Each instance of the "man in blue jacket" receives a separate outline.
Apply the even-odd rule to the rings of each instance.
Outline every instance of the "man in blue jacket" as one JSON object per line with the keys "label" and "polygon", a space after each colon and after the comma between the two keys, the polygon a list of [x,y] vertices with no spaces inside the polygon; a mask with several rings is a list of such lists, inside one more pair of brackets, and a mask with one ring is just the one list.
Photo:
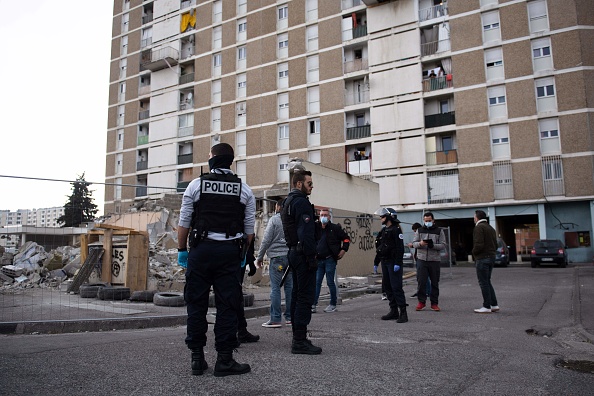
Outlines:
{"label": "man in blue jacket", "polygon": [[316,254],[315,219],[313,206],[309,201],[308,197],[313,189],[313,183],[310,171],[299,170],[294,173],[292,179],[292,190],[284,202],[281,216],[285,237],[289,251],[288,257],[293,279],[293,292],[291,304],[291,316],[293,323],[293,338],[291,352],[295,354],[303,354],[316,355],[322,353],[322,348],[313,345],[307,338],[307,327],[311,320],[311,307],[315,298],[315,285],[317,265]]}

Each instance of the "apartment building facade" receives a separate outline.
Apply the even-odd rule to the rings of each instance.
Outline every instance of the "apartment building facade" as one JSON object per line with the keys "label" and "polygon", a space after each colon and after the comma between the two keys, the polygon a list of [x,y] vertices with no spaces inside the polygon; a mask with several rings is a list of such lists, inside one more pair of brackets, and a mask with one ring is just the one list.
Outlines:
{"label": "apartment building facade", "polygon": [[235,171],[263,198],[288,188],[287,160],[297,157],[379,183],[381,205],[394,207],[404,223],[418,222],[425,210],[433,211],[442,226],[450,226],[452,244],[470,246],[473,210],[486,209],[492,224],[516,253],[530,245],[530,240],[517,237],[527,229],[541,238],[563,239],[569,245],[571,261],[592,261],[590,238],[594,225],[594,158],[593,137],[594,14],[586,2],[578,0],[452,0],[447,3],[433,0],[207,0],[115,0],[113,29],[106,167],[106,187],[105,214],[124,211],[138,200],[185,188],[207,165],[209,148],[220,141],[231,144],[236,150]]}
{"label": "apartment building facade", "polygon": [[50,208],[28,209],[19,209],[16,211],[4,210],[0,210],[0,227],[23,225],[26,225],[38,227],[60,227],[60,223],[56,222],[58,218],[64,215],[64,207],[54,207]]}

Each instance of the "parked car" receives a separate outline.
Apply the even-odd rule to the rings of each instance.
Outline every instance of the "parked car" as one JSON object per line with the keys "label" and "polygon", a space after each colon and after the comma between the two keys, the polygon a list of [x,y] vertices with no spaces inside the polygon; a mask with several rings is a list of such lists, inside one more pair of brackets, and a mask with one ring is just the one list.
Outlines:
{"label": "parked car", "polygon": [[407,246],[405,244],[404,248],[403,265],[406,267],[413,267],[414,264],[413,263],[412,253],[411,249]]}
{"label": "parked car", "polygon": [[560,267],[566,267],[568,263],[566,250],[566,246],[559,240],[550,240],[536,240],[530,253],[531,267],[536,267],[542,264],[556,264]]}
{"label": "parked car", "polygon": [[495,262],[495,266],[501,266],[506,267],[508,266],[510,261],[509,256],[509,246],[507,246],[505,242],[502,238],[498,238],[497,241],[497,248]]}

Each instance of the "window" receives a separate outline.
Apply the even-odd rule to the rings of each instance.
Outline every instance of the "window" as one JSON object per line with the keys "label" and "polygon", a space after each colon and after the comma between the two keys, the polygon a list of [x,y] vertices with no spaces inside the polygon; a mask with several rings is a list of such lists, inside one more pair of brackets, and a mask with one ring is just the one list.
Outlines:
{"label": "window", "polygon": [[213,76],[220,76],[221,74],[221,66],[222,60],[221,53],[216,53],[218,54],[213,54]]}
{"label": "window", "polygon": [[484,54],[486,66],[486,71],[487,81],[501,78],[504,78],[503,61],[502,48],[492,48],[494,49],[485,50]]}
{"label": "window", "polygon": [[128,32],[129,22],[129,15],[130,14],[126,13],[122,15],[122,20],[121,18],[122,24],[122,28],[121,32],[124,33]]}
{"label": "window", "polygon": [[237,13],[238,15],[242,15],[247,13],[247,0],[237,0]]}
{"label": "window", "polygon": [[237,113],[236,122],[236,127],[241,127],[246,125],[246,102],[240,102],[236,104],[236,115]]}
{"label": "window", "polygon": [[152,27],[147,27],[149,28],[142,29],[141,36],[141,48],[147,47],[148,46],[152,44]]}
{"label": "window", "polygon": [[125,101],[126,87],[126,82],[123,82],[119,83],[119,101]]}
{"label": "window", "polygon": [[277,58],[280,58],[279,59],[288,57],[288,33],[278,34],[277,39],[278,46],[277,49]]}
{"label": "window", "polygon": [[245,18],[243,18],[237,21],[237,40],[240,41],[245,41],[247,38],[247,23]]}
{"label": "window", "polygon": [[217,0],[213,2],[213,23],[217,23],[222,21],[222,2],[221,0]]}
{"label": "window", "polygon": [[562,165],[560,157],[555,156],[543,158],[543,175],[545,180],[558,180],[563,178]]}
{"label": "window", "polygon": [[279,155],[278,158],[278,163],[277,161],[278,167],[277,178],[278,182],[282,182],[287,183],[289,182],[289,177],[288,166],[289,156],[287,155]]}
{"label": "window", "polygon": [[308,161],[315,164],[320,164],[321,162],[321,151],[319,150],[308,151]]}
{"label": "window", "polygon": [[119,66],[120,64],[120,73],[119,78],[122,79],[126,77],[127,67],[127,58],[122,58],[124,59],[120,59]]}
{"label": "window", "polygon": [[533,68],[534,72],[549,70],[553,70],[553,63],[551,54],[551,50],[550,37],[539,38],[541,39],[532,40],[531,44],[533,60]]}
{"label": "window", "polygon": [[306,28],[306,47],[307,51],[313,51],[318,49],[318,26],[316,25],[311,25]]}
{"label": "window", "polygon": [[312,21],[318,19],[318,0],[306,0],[306,21]]}
{"label": "window", "polygon": [[289,18],[288,17],[288,7],[287,5],[283,5],[283,6],[278,7],[278,19],[280,20]]}
{"label": "window", "polygon": [[537,97],[539,98],[543,97],[554,96],[555,95],[554,88],[554,84],[549,84],[551,85],[537,86]]}
{"label": "window", "polygon": [[281,119],[288,119],[289,117],[289,97],[288,93],[280,93],[282,94],[278,94],[277,98],[278,110],[278,118]]}
{"label": "window", "polygon": [[237,53],[237,62],[238,69],[244,69],[246,66],[246,47],[244,46],[240,47],[239,46]]}
{"label": "window", "polygon": [[310,134],[319,134],[320,132],[320,120],[318,119],[312,119],[314,120],[309,120],[309,125],[308,130]]}
{"label": "window", "polygon": [[527,3],[528,8],[528,12],[530,32],[533,33],[549,29],[546,0],[537,0],[535,1],[531,1]]}
{"label": "window", "polygon": [[554,81],[554,77],[544,78],[535,80],[536,93],[537,99],[537,108],[538,112],[555,111],[557,108],[555,92]]}
{"label": "window", "polygon": [[194,115],[193,113],[189,113],[187,114],[183,114],[178,116],[178,122],[179,128],[189,128],[189,127],[193,128],[194,122]]}
{"label": "window", "polygon": [[125,106],[123,105],[119,105],[118,108],[118,114],[117,125],[120,126],[124,125],[125,113]]}
{"label": "window", "polygon": [[123,157],[123,153],[122,155],[121,153],[116,155],[115,172],[115,174],[119,175],[122,174],[122,169]]}
{"label": "window", "polygon": [[123,56],[127,55],[128,37],[129,36],[122,36],[121,39],[121,56]]}
{"label": "window", "polygon": [[237,97],[240,98],[246,97],[246,85],[247,87],[246,80],[246,75],[247,74],[243,73],[237,75]]}
{"label": "window", "polygon": [[509,133],[508,124],[498,125],[490,127],[492,156],[493,160],[510,159],[510,150]]}
{"label": "window", "polygon": [[481,14],[482,19],[483,31],[483,42],[485,43],[490,41],[499,40],[501,39],[500,23],[498,11],[494,11]]}
{"label": "window", "polygon": [[307,57],[307,81],[308,83],[315,82],[319,81],[319,59],[318,55],[313,55],[315,56],[311,56]]}
{"label": "window", "polygon": [[538,121],[539,125],[539,129],[540,145],[541,154],[545,155],[550,154],[557,154],[561,152],[560,143],[559,126],[557,118],[549,118],[545,119],[541,119]]}
{"label": "window", "polygon": [[289,124],[280,124],[278,128],[278,139],[281,140],[285,139],[289,139]]}
{"label": "window", "polygon": [[221,109],[222,108],[218,107],[217,108],[213,108],[211,111],[211,115],[212,123],[211,131],[220,131],[221,129]]}
{"label": "window", "polygon": [[314,86],[316,87],[311,87],[307,89],[308,105],[308,114],[315,114],[320,112],[320,99],[319,86]]}
{"label": "window", "polygon": [[117,178],[115,179],[114,194],[114,200],[121,200],[122,194],[122,178]]}
{"label": "window", "polygon": [[221,80],[212,80],[211,87],[212,99],[212,103],[216,104],[221,103]]}
{"label": "window", "polygon": [[507,160],[508,161],[493,161],[494,191],[495,199],[509,199],[513,198],[513,193],[512,172],[511,161]]}
{"label": "window", "polygon": [[213,50],[220,49],[222,46],[222,26],[218,26],[213,28]]}
{"label": "window", "polygon": [[247,179],[247,173],[246,171],[247,167],[246,162],[247,161],[244,160],[240,161],[236,161],[236,175],[245,183]]}
{"label": "window", "polygon": [[245,156],[246,154],[246,131],[240,131],[236,133],[236,145],[235,154],[239,156]]}
{"label": "window", "polygon": [[116,148],[117,150],[121,150],[123,149],[124,137],[124,130],[122,129],[118,129],[117,132],[117,141]]}
{"label": "window", "polygon": [[278,73],[277,88],[280,89],[288,88],[289,84],[288,73],[288,63],[280,63],[282,64],[278,64]]}
{"label": "window", "polygon": [[490,97],[489,100],[489,104],[491,105],[504,104],[505,102],[505,96],[500,96],[496,97]]}
{"label": "window", "polygon": [[130,4],[130,0],[124,0],[123,5],[123,11],[125,11],[129,10]]}
{"label": "window", "polygon": [[489,117],[491,120],[504,117],[507,117],[506,97],[505,88],[504,86],[497,86],[495,87],[488,88]]}
{"label": "window", "polygon": [[278,7],[277,8],[277,30],[286,29],[288,26],[288,6],[285,4]]}

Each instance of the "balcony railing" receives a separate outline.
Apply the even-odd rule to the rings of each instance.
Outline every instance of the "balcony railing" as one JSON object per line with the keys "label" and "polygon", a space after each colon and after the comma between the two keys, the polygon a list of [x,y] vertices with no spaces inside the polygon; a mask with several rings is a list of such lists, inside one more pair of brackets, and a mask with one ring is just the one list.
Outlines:
{"label": "balcony railing", "polygon": [[185,110],[192,109],[193,107],[193,100],[187,100],[187,99],[181,101],[179,107],[180,110]]}
{"label": "balcony railing", "polygon": [[361,0],[342,0],[341,3],[341,9],[344,10],[358,6],[362,4]]}
{"label": "balcony railing", "polygon": [[452,150],[431,152],[426,152],[426,163],[428,166],[435,165],[449,164],[458,162],[457,157],[457,150],[453,149]]}
{"label": "balcony railing", "polygon": [[186,189],[190,182],[191,181],[184,181],[182,182],[178,182],[177,185],[177,192],[180,193],[184,193]]}
{"label": "balcony railing", "polygon": [[148,168],[148,161],[138,161],[137,163],[136,170],[138,171],[147,170]]}
{"label": "balcony railing", "polygon": [[185,0],[181,2],[181,4],[180,9],[184,9],[194,5],[196,4],[196,0]]}
{"label": "balcony railing", "polygon": [[347,93],[345,97],[345,105],[350,106],[348,105],[352,105],[364,103],[368,103],[369,101],[369,90],[361,90],[363,91]]}
{"label": "balcony railing", "polygon": [[179,127],[178,132],[178,137],[192,136],[193,134],[194,126],[192,125],[193,126]]}
{"label": "balcony railing", "polygon": [[143,145],[148,144],[149,140],[149,136],[147,135],[143,135],[145,136],[138,136],[137,139],[137,145]]}
{"label": "balcony railing", "polygon": [[178,165],[192,163],[193,161],[193,154],[191,153],[189,154],[184,154],[178,155]]}
{"label": "balcony railing", "polygon": [[146,24],[152,22],[153,20],[153,13],[142,16],[142,24]]}
{"label": "balcony railing", "polygon": [[145,186],[139,186],[141,187],[136,187],[136,197],[142,197],[147,196],[147,187]]}
{"label": "balcony railing", "polygon": [[194,73],[190,73],[182,75],[179,78],[179,83],[180,85],[192,82],[194,81]]}
{"label": "balcony railing", "polygon": [[146,95],[150,94],[150,84],[148,85],[143,85],[139,86],[138,92],[139,96]]}
{"label": "balcony railing", "polygon": [[141,39],[141,48],[147,47],[148,46],[152,44],[152,37],[147,37],[149,38]]}
{"label": "balcony railing", "polygon": [[345,73],[349,73],[368,69],[368,59],[366,58],[361,58],[359,59],[355,59],[351,61],[348,61],[344,62],[344,71]]}
{"label": "balcony railing", "polygon": [[369,124],[364,126],[352,127],[346,129],[346,138],[347,140],[358,139],[369,137],[371,136],[371,131],[370,133],[371,128]]}
{"label": "balcony railing", "polygon": [[143,110],[138,113],[138,121],[148,119],[150,116],[150,110]]}
{"label": "balcony railing", "polygon": [[448,14],[448,10],[447,3],[442,4],[438,5],[432,7],[419,10],[419,22],[422,22],[428,20],[445,16]]}
{"label": "balcony railing", "polygon": [[435,41],[421,44],[421,56],[427,56],[448,51],[452,50],[451,49],[451,43],[450,39]]}
{"label": "balcony railing", "polygon": [[425,116],[425,128],[432,128],[447,125],[455,124],[455,112],[449,112],[445,113],[428,115]]}
{"label": "balcony railing", "polygon": [[354,28],[353,29],[352,34],[353,32],[353,39],[354,39],[366,36],[367,34],[367,25],[362,25]]}
{"label": "balcony railing", "polygon": [[348,173],[353,174],[351,175],[370,174],[371,172],[371,159],[366,159],[368,160],[350,161],[348,163]]}
{"label": "balcony railing", "polygon": [[141,68],[153,71],[157,71],[165,68],[171,66],[177,65],[179,58],[179,53],[176,49],[169,47],[164,47],[150,51],[150,59],[146,59],[148,58],[147,54],[143,53],[141,55]]}
{"label": "balcony railing", "polygon": [[453,80],[452,75],[443,76],[435,77],[423,80],[423,92],[429,92],[453,87]]}

